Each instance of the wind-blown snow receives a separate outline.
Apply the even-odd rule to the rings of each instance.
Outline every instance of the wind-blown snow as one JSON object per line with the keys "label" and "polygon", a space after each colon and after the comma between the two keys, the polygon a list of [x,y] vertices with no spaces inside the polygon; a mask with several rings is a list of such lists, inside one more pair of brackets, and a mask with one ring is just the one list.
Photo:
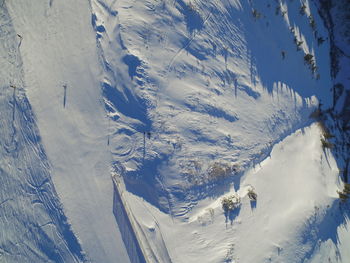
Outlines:
{"label": "wind-blown snow", "polygon": [[[163,209],[179,215],[186,213],[191,206],[181,204],[185,198],[195,202],[197,197],[189,195],[188,189],[195,185],[204,185],[212,182],[206,171],[216,164],[240,171],[264,157],[272,144],[309,122],[309,115],[316,108],[318,98],[326,104],[328,100],[330,80],[329,74],[328,43],[318,48],[306,17],[296,19],[299,9],[297,2],[290,5],[287,23],[282,15],[275,15],[275,5],[251,4],[245,1],[216,1],[209,3],[197,1],[192,8],[189,3],[181,1],[146,2],[136,1],[131,4],[127,1],[109,2],[93,1],[93,24],[97,33],[97,40],[101,50],[100,57],[106,72],[101,80],[107,109],[112,120],[110,128],[111,135],[110,144],[114,158],[126,173],[125,179],[131,190]],[[303,61],[304,55],[312,50],[315,55],[321,79],[317,81]],[[301,51],[297,52],[293,34],[300,38],[299,28],[306,28],[303,32],[304,43]],[[264,15],[259,19],[254,19],[251,13],[255,7]],[[317,18],[320,33],[326,34]],[[289,23],[293,23],[295,33],[290,32]],[[283,50],[286,55],[284,60],[281,54]],[[152,191],[157,190],[156,197]]]}
{"label": "wind-blown snow", "polygon": [[[135,216],[144,224],[142,232],[148,232],[155,251],[163,251],[161,244],[165,244],[173,261],[180,262],[202,261],[215,262],[234,260],[236,253],[240,262],[263,262],[267,260],[279,261],[274,252],[279,253],[285,262],[301,262],[311,257],[318,239],[317,234],[307,234],[318,228],[326,214],[335,209],[338,171],[330,153],[322,154],[319,131],[314,124],[308,134],[288,144],[296,144],[289,157],[282,156],[289,173],[279,177],[275,174],[283,169],[279,158],[271,159],[267,168],[274,172],[270,175],[263,173],[256,182],[268,202],[283,197],[288,199],[275,204],[267,210],[256,209],[256,226],[247,238],[245,233],[254,222],[247,213],[247,200],[237,212],[233,225],[242,225],[228,234],[218,234],[218,223],[211,223],[211,210],[201,212],[206,226],[197,230],[191,220],[191,213],[200,209],[203,200],[214,199],[216,212],[221,210],[220,197],[233,189],[244,195],[244,182],[252,177],[247,175],[241,178],[243,171],[259,163],[268,156],[272,146],[300,128],[308,127],[312,121],[309,117],[321,101],[324,108],[331,107],[329,44],[326,31],[315,7],[306,0],[304,14],[300,13],[301,5],[299,1],[179,1],[93,1],[93,21],[102,64],[105,72],[101,80],[106,107],[111,120],[109,143],[114,156],[116,172],[123,175]],[[304,60],[306,54],[312,54],[316,67],[314,73]],[[300,185],[308,175],[312,192],[306,188],[297,196]],[[264,237],[266,241],[259,251],[250,252],[256,241]],[[265,226],[267,216],[271,219],[271,232],[263,232],[259,227]],[[148,216],[142,213],[146,206],[150,210],[157,208],[171,217],[158,211]],[[231,245],[228,236],[237,235]],[[309,222],[316,213],[321,213],[313,222]],[[318,37],[325,38],[325,42],[319,45]],[[297,178],[293,177],[292,168],[296,168]],[[327,171],[326,157],[331,160]],[[301,150],[310,140],[309,148]],[[160,261],[167,261],[159,254]],[[311,15],[316,23],[311,23]]]}

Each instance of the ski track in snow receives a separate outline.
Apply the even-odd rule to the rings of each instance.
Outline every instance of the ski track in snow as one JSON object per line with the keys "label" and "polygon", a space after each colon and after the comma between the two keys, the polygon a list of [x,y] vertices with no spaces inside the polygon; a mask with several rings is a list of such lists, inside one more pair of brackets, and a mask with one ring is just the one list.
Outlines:
{"label": "ski track in snow", "polygon": [[0,34],[2,38],[0,46],[1,62],[0,112],[1,116],[0,143],[0,227],[1,231],[0,240],[0,262],[85,262],[85,256],[79,243],[72,231],[66,217],[63,212],[51,179],[50,168],[41,140],[31,106],[26,96],[24,79],[23,64],[18,44],[19,40],[16,34],[5,4],[0,8]]}
{"label": "ski track in snow", "polygon": [[[9,72],[17,67],[22,71],[22,76],[12,76],[4,81],[6,88],[10,83],[19,87],[16,91],[16,108],[15,117],[17,122],[20,108],[28,104],[21,105],[19,98],[25,94],[30,102],[41,137],[26,130],[31,124],[32,116],[20,125],[13,125],[16,129],[15,141],[18,139],[18,147],[28,140],[28,143],[40,143],[45,149],[45,156],[41,150],[37,154],[25,154],[31,158],[38,158],[33,164],[37,168],[30,171],[35,177],[34,181],[29,180],[28,190],[33,196],[32,205],[27,205],[28,209],[33,208],[37,217],[32,223],[39,222],[45,230],[38,237],[40,242],[33,237],[28,249],[32,249],[32,255],[27,255],[28,262],[48,262],[45,258],[37,259],[42,250],[52,257],[61,252],[62,258],[50,258],[55,262],[72,262],[76,260],[96,262],[129,262],[113,212],[113,187],[108,164],[110,157],[106,143],[107,122],[104,114],[99,85],[95,80],[100,70],[91,22],[91,11],[89,1],[56,1],[50,6],[48,1],[34,2],[12,1],[6,4],[11,16],[5,22],[12,21],[11,34],[19,33],[24,38],[20,47],[23,61],[15,62]],[[53,185],[49,176],[48,167],[43,167],[44,172],[36,174],[42,163],[46,166],[45,160],[50,163],[50,173],[58,196],[50,194],[49,187]],[[39,213],[42,206],[58,211],[45,217],[45,213]],[[27,228],[29,233],[35,234],[28,223],[22,222],[23,228]],[[26,138],[17,138],[22,131],[34,137]],[[79,239],[83,252],[72,245]],[[63,212],[67,217],[72,229],[64,228],[67,224]],[[13,229],[9,229],[9,233],[20,237]],[[50,239],[53,234],[55,242],[50,243]],[[62,204],[58,210],[58,197]],[[7,201],[1,206],[3,207],[12,202]],[[50,219],[54,215],[61,217]],[[45,198],[41,198],[41,193]]]}

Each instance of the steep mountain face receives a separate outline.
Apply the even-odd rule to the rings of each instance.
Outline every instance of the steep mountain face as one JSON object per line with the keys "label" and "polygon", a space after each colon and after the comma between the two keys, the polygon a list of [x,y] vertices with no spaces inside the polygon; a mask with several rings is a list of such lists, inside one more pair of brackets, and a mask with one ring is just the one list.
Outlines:
{"label": "steep mountain face", "polygon": [[[331,73],[333,84],[332,90],[333,94],[333,104],[331,108],[327,109],[323,108],[318,119],[325,124],[332,137],[332,141],[333,153],[335,154],[340,173],[340,177],[345,184],[342,189],[338,192],[340,197],[345,201],[340,204],[337,218],[341,220],[339,225],[341,226],[343,221],[348,222],[349,214],[349,207],[347,202],[349,191],[349,187],[350,139],[349,119],[350,113],[349,108],[350,106],[349,77],[348,73],[350,65],[349,49],[350,39],[349,29],[350,23],[350,5],[349,1],[335,1],[321,0],[315,2],[326,26],[329,32],[330,43]],[[330,261],[334,260],[342,262],[346,262],[350,256],[347,248],[350,241],[350,236],[347,230],[341,227],[338,227],[335,235],[333,239],[322,243],[312,262],[324,262],[326,258]]]}
{"label": "steep mountain face", "polygon": [[348,176],[348,125],[349,121],[348,48],[346,1],[246,0],[91,0],[31,1],[13,0],[2,3],[0,20],[2,70],[1,75],[1,155],[0,227],[6,230],[0,241],[0,261],[9,262],[162,262],[348,262],[349,258],[348,208],[336,192],[345,189],[339,175],[341,170],[346,183]]}

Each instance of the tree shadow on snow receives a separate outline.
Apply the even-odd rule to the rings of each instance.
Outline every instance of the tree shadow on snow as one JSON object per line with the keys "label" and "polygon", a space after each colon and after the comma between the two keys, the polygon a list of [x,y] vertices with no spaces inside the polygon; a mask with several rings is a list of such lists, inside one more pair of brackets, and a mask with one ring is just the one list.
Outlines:
{"label": "tree shadow on snow", "polygon": [[238,216],[240,212],[241,208],[240,206],[234,209],[229,211],[225,211],[224,213],[225,217],[225,223],[227,224],[229,221],[231,225],[232,225],[234,221]]}
{"label": "tree shadow on snow", "polygon": [[[259,80],[263,86],[271,95],[276,88],[276,84],[282,81],[285,86],[289,87],[303,98],[308,98],[315,95],[325,101],[329,95],[329,88],[326,88],[327,81],[315,81],[310,70],[304,62],[304,54],[303,50],[297,51],[294,39],[294,35],[283,21],[284,18],[280,15],[275,15],[273,11],[275,6],[267,8],[264,2],[255,1],[253,5],[246,1],[241,1],[241,10],[231,6],[226,6],[227,17],[235,24],[241,25],[240,29],[243,34],[246,41],[246,48],[244,56],[247,60],[250,70],[251,89],[254,89]],[[304,34],[308,44],[311,46],[315,42],[313,32],[305,30]],[[262,14],[267,15],[267,18],[261,17],[257,19],[253,17],[252,12],[253,8]],[[292,14],[288,14],[292,25],[301,17],[293,17]],[[329,74],[326,68],[319,69],[321,77]],[[265,20],[268,19],[273,26],[269,26]],[[317,47],[314,47],[317,56],[319,51]],[[285,59],[281,54],[282,50],[285,54]]]}
{"label": "tree shadow on snow", "polygon": [[[321,222],[315,222],[311,221],[304,231],[303,240],[304,245],[310,245],[313,247],[305,254],[304,259],[300,262],[305,262],[312,258],[312,255],[320,249],[320,245],[325,242],[330,240],[335,247],[336,251],[337,260],[341,260],[341,255],[338,247],[340,243],[338,232],[338,227],[343,227],[347,228],[347,225],[349,221],[350,211],[350,207],[349,203],[337,199],[333,203],[329,208],[326,213]],[[315,211],[315,219],[317,216],[317,211]],[[314,235],[310,234],[312,233],[317,233]]]}
{"label": "tree shadow on snow", "polygon": [[257,201],[255,200],[250,200],[250,205],[252,212],[255,208],[256,210],[257,205]]}
{"label": "tree shadow on snow", "polygon": [[196,8],[194,4],[188,4],[186,3],[182,0],[177,0],[178,6],[177,4],[177,9],[182,13],[185,19],[186,26],[188,31],[192,34],[195,30],[200,31],[204,26],[204,21],[200,13]]}

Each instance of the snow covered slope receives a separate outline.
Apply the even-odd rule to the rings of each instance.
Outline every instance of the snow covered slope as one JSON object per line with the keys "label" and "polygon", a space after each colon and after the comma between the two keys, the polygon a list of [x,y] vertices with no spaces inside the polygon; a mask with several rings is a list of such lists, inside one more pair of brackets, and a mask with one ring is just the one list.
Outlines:
{"label": "snow covered slope", "polygon": [[[134,208],[134,216],[139,219],[143,231],[154,244],[155,250],[161,248],[161,241],[166,243],[172,262],[305,262],[323,241],[331,242],[331,237],[336,235],[336,228],[340,220],[338,210],[339,201],[337,197],[338,181],[337,177],[338,171],[335,160],[328,151],[323,152],[319,138],[321,129],[314,123],[312,126],[295,132],[276,145],[272,150],[271,155],[255,167],[248,170],[242,178],[237,193],[241,198],[241,206],[231,213],[225,215],[222,209],[220,199],[212,196],[200,201],[198,205],[189,213],[188,220],[173,219],[147,203],[140,198],[130,194],[130,203]],[[251,202],[247,195],[248,191],[253,186],[258,196],[256,202]],[[233,188],[226,195],[235,193]],[[162,236],[164,241],[158,238],[155,236]]]}
{"label": "snow covered slope", "polygon": [[[122,234],[131,233],[130,224],[138,238],[145,257],[155,262],[318,262],[331,250],[332,259],[347,260],[345,249],[339,246],[339,239],[347,243],[346,214],[342,212],[336,191],[344,186],[338,180],[339,169],[332,153],[322,145],[323,128],[308,116],[321,105],[325,109],[332,106],[332,100],[328,33],[311,1],[281,0],[90,0],[41,0],[29,1],[14,0],[4,2],[6,13],[1,27],[11,23],[1,36],[5,38],[1,53],[7,71],[2,75],[4,127],[1,137],[13,142],[13,131],[26,127],[18,142],[32,150],[44,153],[32,162],[25,153],[22,159],[39,166],[45,176],[35,178],[34,188],[40,192],[43,181],[50,189],[50,196],[45,199],[43,215],[52,216],[50,203],[54,203],[62,219],[51,220],[63,242],[56,242],[63,259],[49,257],[52,261],[135,262],[127,253],[133,250]],[[121,190],[118,206],[126,201],[131,223],[124,225],[112,198],[117,196],[111,178],[111,173],[119,176]],[[233,211],[223,211],[221,199],[234,193],[241,202]],[[19,104],[16,96],[24,100],[27,111],[21,110],[22,118],[30,119],[28,127],[19,118],[11,119],[11,113]],[[45,262],[45,251],[52,251],[51,247],[28,255],[28,261]],[[33,130],[41,139],[34,139],[34,146],[26,138]],[[3,189],[2,194],[17,188],[24,179]],[[249,201],[249,188],[257,192],[257,202]],[[26,212],[32,222],[44,224],[30,213]],[[11,83],[19,87],[17,95],[9,87]],[[32,247],[41,248],[41,243],[32,242]],[[17,236],[3,240],[14,243]],[[9,143],[3,142],[4,156]],[[1,207],[10,204],[5,197]],[[19,168],[19,164],[12,164],[11,169]],[[58,197],[64,209],[59,209]],[[7,235],[17,233],[8,229]],[[21,154],[16,148],[13,154]]]}
{"label": "snow covered slope", "polygon": [[[5,2],[10,15],[4,23],[11,23],[15,26],[9,30],[14,51],[19,49],[23,60],[13,60],[14,65],[8,68],[8,74],[2,83],[8,101],[12,101],[12,90],[8,87],[11,82],[20,87],[21,94],[26,94],[33,108],[43,145],[51,165],[51,176],[61,202],[74,232],[86,253],[86,259],[95,262],[129,262],[112,210],[113,200],[113,188],[109,166],[110,158],[106,141],[107,122],[105,116],[99,85],[97,81],[100,69],[91,21],[90,3],[86,1],[18,1]],[[45,169],[41,180],[35,169],[31,172],[38,178],[28,182],[33,185],[31,191],[45,191],[46,181],[51,182],[46,166],[45,155],[26,154],[38,159],[34,163],[38,170],[42,161]],[[16,40],[16,32],[24,39],[18,49]],[[37,224],[50,224],[51,219],[37,219]],[[46,260],[38,260],[28,256],[28,262],[46,262]],[[52,196],[44,202],[47,207],[55,200]],[[19,140],[19,144],[30,143],[26,137]],[[40,209],[40,204],[35,204],[27,207]],[[18,68],[22,75],[11,73]],[[30,125],[23,121],[23,129]],[[65,247],[56,239],[57,246]],[[9,192],[14,191],[5,187],[4,191]],[[15,232],[16,236],[22,235],[25,231],[21,233]],[[0,55],[5,56],[8,51],[4,51]],[[67,258],[62,262],[72,262]],[[22,227],[30,229],[25,223]],[[19,52],[12,55],[19,57]],[[13,169],[20,165],[12,165]],[[51,254],[55,251],[50,249]]]}
{"label": "snow covered slope", "polygon": [[18,49],[20,41],[14,30],[11,18],[6,7],[2,6],[0,10],[0,63],[1,67],[0,78],[0,218],[0,262],[29,262],[83,262],[86,258],[78,241],[71,229],[60,203],[51,178],[51,168],[46,155],[31,106],[26,95],[24,70],[21,55]]}
{"label": "snow covered slope", "polygon": [[[190,4],[182,1],[116,1],[107,2],[95,1],[93,21],[101,51],[100,57],[106,72],[101,80],[107,109],[112,120],[110,144],[116,161],[125,173],[125,179],[131,190],[161,208],[175,215],[185,214],[198,197],[190,194],[193,187],[210,185],[220,177],[229,177],[232,173],[237,173],[264,158],[273,144],[300,127],[307,125],[310,113],[316,108],[318,99],[327,104],[330,94],[329,87],[331,83],[329,73],[328,43],[318,46],[306,15],[299,15],[300,4],[296,2],[280,4],[252,3],[245,1],[214,1],[210,3],[197,1]],[[304,55],[314,54],[318,70],[313,74],[304,62]],[[327,35],[315,13],[319,34]],[[299,52],[293,38],[302,41]],[[252,10],[258,10],[260,18],[253,18]],[[215,173],[216,166],[221,172]],[[309,6],[305,12],[310,13]],[[276,7],[280,12],[275,14]]]}
{"label": "snow covered slope", "polygon": [[[309,117],[321,101],[324,108],[331,107],[332,101],[328,34],[313,4],[308,1],[133,1],[97,1],[92,1],[93,13],[92,23],[95,29],[101,62],[105,71],[101,81],[106,107],[111,120],[109,143],[115,161],[114,166],[117,173],[122,174],[136,218],[140,218],[141,232],[149,234],[148,238],[160,262],[167,262],[162,253],[166,244],[173,262],[212,262],[233,261],[238,257],[240,262],[292,262],[303,262],[311,257],[317,243],[324,241],[328,217],[338,206],[336,190],[342,186],[337,182],[338,170],[330,152],[323,153],[320,141],[321,133],[314,124],[303,137],[297,131],[296,138],[282,144],[292,148],[287,156],[282,154],[283,167],[278,157],[269,163],[266,170],[255,183],[264,196],[260,213],[252,222],[246,203],[233,218],[240,218],[228,232],[217,234],[221,225],[215,221],[211,211],[218,213],[221,209],[220,197],[233,191],[246,195],[245,181],[252,177],[246,170],[264,160],[270,153],[272,146],[300,128],[308,127],[313,120]],[[193,213],[199,210],[201,214],[199,231],[193,221]],[[346,221],[340,213],[341,219],[331,226],[338,226]],[[200,211],[203,201],[209,210]],[[271,216],[271,225],[265,225]],[[279,174],[283,168],[288,172]],[[250,224],[254,226],[248,234]],[[257,239],[265,240],[255,244]],[[251,252],[253,246],[258,251]],[[229,237],[235,235],[233,242]]]}

